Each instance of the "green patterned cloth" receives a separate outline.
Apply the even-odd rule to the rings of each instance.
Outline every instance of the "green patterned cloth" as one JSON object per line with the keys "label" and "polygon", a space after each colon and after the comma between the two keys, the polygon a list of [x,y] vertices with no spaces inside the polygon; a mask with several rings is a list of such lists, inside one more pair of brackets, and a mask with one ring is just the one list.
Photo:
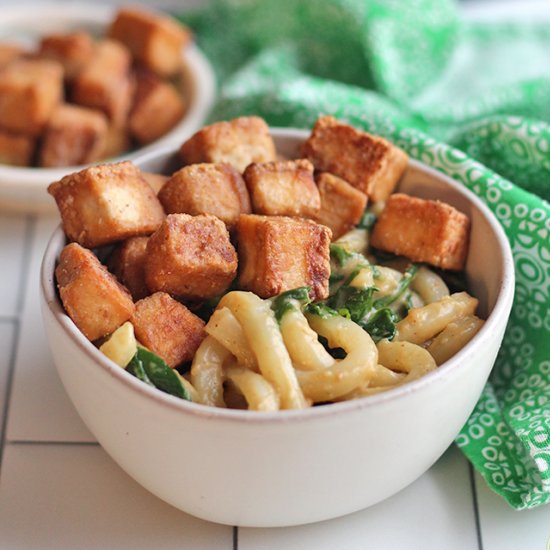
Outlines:
{"label": "green patterned cloth", "polygon": [[456,4],[448,0],[227,0],[184,18],[195,30],[198,43],[214,63],[221,85],[220,98],[210,119],[227,119],[244,114],[260,114],[272,125],[310,128],[319,114],[331,114],[367,131],[387,137],[417,159],[458,180],[482,198],[499,219],[511,243],[516,265],[516,298],[502,348],[489,381],[475,410],[455,441],[491,487],[518,510],[550,502],[550,208],[547,202],[550,194],[550,28],[546,23],[476,24],[461,21]]}

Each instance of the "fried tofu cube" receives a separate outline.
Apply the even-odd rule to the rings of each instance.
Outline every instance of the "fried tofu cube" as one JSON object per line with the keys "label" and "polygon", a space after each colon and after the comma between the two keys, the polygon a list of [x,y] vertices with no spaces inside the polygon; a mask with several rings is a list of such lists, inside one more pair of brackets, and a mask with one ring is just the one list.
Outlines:
{"label": "fried tofu cube", "polygon": [[168,16],[147,10],[132,7],[120,9],[109,30],[109,36],[125,44],[130,50],[136,60],[160,75],[167,76],[173,75],[180,69],[182,61],[182,49],[192,40],[191,32],[185,27]]}
{"label": "fried tofu cube", "polygon": [[6,66],[13,61],[25,55],[26,51],[18,45],[9,43],[0,43],[0,69]]}
{"label": "fried tofu cube", "polygon": [[61,300],[68,315],[87,338],[92,341],[110,334],[130,318],[134,311],[134,304],[129,293],[106,268],[102,265],[94,254],[76,243],[71,243],[62,250],[55,273]]}
{"label": "fried tofu cube", "polygon": [[344,180],[327,172],[321,172],[317,178],[317,182],[321,201],[321,207],[319,212],[316,217],[316,221],[329,227],[332,231],[332,237],[334,241],[354,227],[360,220],[366,207],[368,200],[365,194],[350,185]]}
{"label": "fried tofu cube", "polygon": [[39,157],[39,165],[43,167],[52,167],[71,166],[95,162],[101,158],[104,153],[108,129],[108,120],[102,112],[73,105],[63,104],[56,108],[46,126],[42,140],[42,145]]}
{"label": "fried tofu cube", "polygon": [[109,124],[107,132],[106,141],[102,157],[108,159],[120,156],[131,148],[131,141],[125,124]]}
{"label": "fried tofu cube", "polygon": [[51,60],[23,60],[15,60],[0,71],[0,127],[12,132],[30,135],[39,135],[55,108],[60,102],[63,96],[63,70],[60,64]]}
{"label": "fried tofu cube", "polygon": [[371,243],[375,248],[405,256],[415,262],[425,262],[443,269],[456,270],[464,269],[469,243],[470,220],[466,215],[446,203],[412,197],[404,194],[396,193],[389,198],[374,227],[371,237]]}
{"label": "fried tofu cube", "polygon": [[80,31],[63,34],[55,34],[44,36],[41,40],[39,47],[39,56],[55,60],[62,64],[65,72],[65,78],[71,81],[91,59],[94,53],[94,43],[92,38],[89,33]]}
{"label": "fried tofu cube", "polygon": [[[170,178],[167,176],[160,174],[142,171],[142,175],[147,182],[158,196],[159,192]],[[168,213],[173,213],[166,210],[164,210]]]}
{"label": "fried tofu cube", "polygon": [[251,211],[248,193],[243,178],[237,170],[228,164],[214,164],[205,163],[189,165],[174,173],[158,194],[159,199],[167,213],[185,213],[193,215],[206,214],[212,214],[220,219],[229,226],[233,226],[237,221],[241,213],[247,213]]}
{"label": "fried tofu cube", "polygon": [[131,319],[138,341],[164,360],[169,367],[173,368],[191,360],[206,334],[204,330],[204,322],[190,311],[186,306],[180,303],[164,292],[158,292],[137,302],[134,314]]}
{"label": "fried tofu cube", "polygon": [[182,96],[170,82],[164,81],[154,74],[140,71],[136,79],[136,91],[128,122],[128,127],[131,134],[140,144],[147,144],[153,142],[171,130],[181,119],[185,111],[185,105]]}
{"label": "fried tofu cube", "polygon": [[249,215],[243,214],[236,225],[237,233],[240,265],[239,276],[239,287],[251,291],[263,298],[268,298],[285,291],[304,286],[311,287],[310,295],[313,300],[327,298],[329,289],[330,263],[329,249],[331,238],[331,232],[329,228],[309,220],[294,218],[274,216]]}
{"label": "fried tofu cube", "polygon": [[342,178],[367,195],[372,202],[384,201],[392,192],[408,164],[408,156],[404,151],[384,139],[356,129],[349,125],[340,122],[330,116],[323,116],[318,119],[309,138],[302,146],[302,155],[310,159],[317,170],[329,172]]}
{"label": "fried tofu cube", "polygon": [[278,161],[263,163],[252,163],[246,169],[243,175],[251,198],[252,208],[255,213],[269,215],[294,216],[313,218],[320,210],[320,196],[313,175],[314,170],[313,166],[308,160],[300,159],[298,160]]}
{"label": "fried tofu cube", "polygon": [[228,121],[218,122],[204,127],[183,143],[180,149],[180,156],[185,164],[206,163],[229,163],[242,173],[248,165],[254,162],[267,162],[276,160],[276,152],[273,140],[269,133],[269,128],[263,119],[254,116],[241,117]]}
{"label": "fried tofu cube", "polygon": [[154,192],[142,176],[140,171],[130,161],[93,166],[67,176],[49,186],[48,191],[55,199],[61,216],[64,230],[69,240],[78,242],[83,246],[91,248],[124,240],[131,237],[149,235],[159,227],[164,218],[164,211]]}
{"label": "fried tofu cube", "polygon": [[139,300],[149,295],[145,280],[145,262],[148,237],[132,237],[119,244],[113,251],[109,258],[108,266],[110,271],[116,276],[129,291],[135,301]]}
{"label": "fried tofu cube", "polygon": [[0,130],[0,163],[18,166],[31,166],[35,147],[35,139],[31,136],[27,136],[4,131]]}
{"label": "fried tofu cube", "polygon": [[130,75],[131,57],[129,50],[121,43],[111,40],[103,40],[96,45],[94,54],[90,61],[85,65],[74,80],[72,90],[72,99],[74,103],[87,107],[102,110],[115,125],[122,126],[127,119],[133,95],[134,85]]}
{"label": "fried tofu cube", "polygon": [[237,270],[237,254],[229,238],[229,234],[224,223],[213,215],[192,216],[185,214],[169,214],[160,228],[150,237],[147,247],[147,257],[145,267],[145,275],[148,288],[153,292],[162,291],[189,300],[202,300],[214,297],[224,292],[235,278]]}

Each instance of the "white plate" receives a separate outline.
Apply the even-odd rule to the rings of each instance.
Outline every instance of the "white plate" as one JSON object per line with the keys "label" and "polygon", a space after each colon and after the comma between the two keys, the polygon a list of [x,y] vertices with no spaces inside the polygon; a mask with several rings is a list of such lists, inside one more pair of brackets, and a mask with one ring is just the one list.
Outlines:
{"label": "white plate", "polygon": [[[40,36],[51,33],[66,32],[73,30],[86,30],[98,36],[102,35],[106,26],[113,19],[116,8],[107,6],[87,4],[72,4],[28,5],[7,8],[2,7],[0,19],[0,41],[9,41],[33,46]],[[182,52],[185,70],[186,91],[189,103],[187,111],[181,122],[165,135],[151,144],[123,155],[115,160],[132,159],[162,146],[181,143],[202,125],[212,105],[215,95],[215,77],[210,63],[196,46],[192,44]],[[55,210],[55,203],[46,191],[47,186],[67,174],[76,171],[81,167],[45,168],[32,168],[16,167],[0,164],[0,209],[9,210],[42,212]]]}

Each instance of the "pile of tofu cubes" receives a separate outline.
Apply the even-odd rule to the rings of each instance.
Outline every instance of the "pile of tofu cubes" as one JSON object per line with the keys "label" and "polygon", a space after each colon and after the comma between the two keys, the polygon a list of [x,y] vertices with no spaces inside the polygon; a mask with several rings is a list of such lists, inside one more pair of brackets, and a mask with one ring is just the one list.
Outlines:
{"label": "pile of tofu cubes", "polygon": [[[137,339],[175,368],[191,360],[204,335],[203,322],[194,312],[197,305],[218,297],[230,288],[246,289],[265,299],[287,290],[308,285],[312,301],[328,298],[330,265],[329,244],[359,222],[368,201],[385,202],[383,229],[372,234],[381,249],[451,269],[462,269],[467,245],[468,218],[448,205],[392,193],[408,164],[407,154],[387,141],[355,129],[328,116],[319,118],[309,138],[302,145],[299,160],[280,159],[266,124],[261,118],[250,116],[204,126],[178,149],[181,168],[169,176],[142,172],[129,162],[92,167],[70,175],[48,187],[57,203],[69,243],[62,251],[56,273],[60,296],[67,312],[87,338],[93,341],[108,335],[128,319],[133,323]],[[105,267],[91,250],[114,245]]]}
{"label": "pile of tofu cubes", "polygon": [[186,111],[186,100],[181,86],[182,50],[191,40],[191,32],[167,16],[134,8],[119,11],[107,31],[106,37],[96,39],[84,30],[44,36],[34,52],[12,44],[0,43],[0,163],[18,166],[56,167],[82,165],[119,155],[133,148],[153,142],[170,130],[180,121]]}

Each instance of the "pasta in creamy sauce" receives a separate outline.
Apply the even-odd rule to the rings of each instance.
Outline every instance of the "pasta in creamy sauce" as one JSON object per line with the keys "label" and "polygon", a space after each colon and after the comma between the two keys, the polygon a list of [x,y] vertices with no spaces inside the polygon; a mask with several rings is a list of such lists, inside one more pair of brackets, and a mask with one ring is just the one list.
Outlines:
{"label": "pasta in creamy sauce", "polygon": [[[420,378],[454,355],[478,332],[484,322],[474,315],[478,301],[466,292],[450,293],[443,279],[428,267],[401,264],[401,268],[379,265],[366,258],[368,230],[354,229],[333,244],[331,291],[328,301],[309,303],[307,289],[297,289],[270,299],[262,299],[248,291],[232,291],[223,296],[205,327],[207,335],[196,352],[189,373],[180,377],[192,401],[215,407],[237,407],[260,411],[301,408],[362,397],[386,391]],[[126,322],[100,349],[120,364],[134,355],[137,343]],[[386,335],[383,321],[379,326],[372,323],[381,312],[394,317],[393,333]],[[366,303],[352,302],[358,296],[367,297]],[[348,296],[347,309],[345,300],[339,304],[340,296]]]}

